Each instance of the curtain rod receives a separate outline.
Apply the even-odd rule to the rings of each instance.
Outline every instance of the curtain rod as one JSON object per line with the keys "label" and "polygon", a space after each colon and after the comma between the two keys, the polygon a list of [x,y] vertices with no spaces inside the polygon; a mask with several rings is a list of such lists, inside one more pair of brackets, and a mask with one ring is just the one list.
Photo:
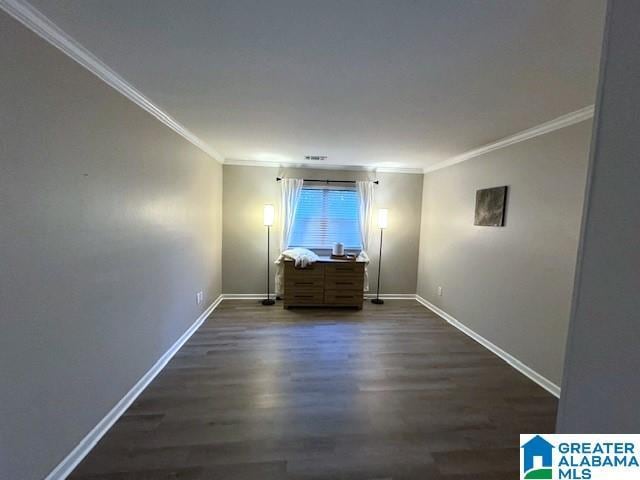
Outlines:
{"label": "curtain rod", "polygon": [[[333,180],[325,179],[327,180],[321,179],[304,179],[304,182],[312,182],[333,183],[344,183],[355,184],[356,182],[357,181],[351,180]],[[277,182],[278,181],[282,181],[282,177],[276,177]],[[376,180],[371,183],[377,184],[375,185],[379,184],[379,180]]]}

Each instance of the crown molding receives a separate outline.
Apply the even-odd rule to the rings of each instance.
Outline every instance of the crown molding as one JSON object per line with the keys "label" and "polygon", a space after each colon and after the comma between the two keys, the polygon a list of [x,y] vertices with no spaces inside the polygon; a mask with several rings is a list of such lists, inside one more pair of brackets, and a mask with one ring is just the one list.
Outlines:
{"label": "crown molding", "polygon": [[429,167],[424,168],[424,173],[428,173],[463,162],[472,158],[480,156],[489,152],[509,146],[526,140],[570,126],[592,118],[594,114],[594,105],[590,105],[583,108],[556,118],[552,120],[522,131],[494,142],[453,157]]}
{"label": "crown molding", "polygon": [[375,172],[384,173],[395,173],[416,174],[423,174],[423,168],[395,167],[378,167],[373,169]]}
{"label": "crown molding", "polygon": [[114,71],[97,57],[59,27],[41,12],[24,0],[0,0],[0,8],[49,43],[88,70],[96,76],[194,145],[222,164],[223,157],[217,152],[170,116]]}
{"label": "crown molding", "polygon": [[531,128],[424,168],[384,167],[375,167],[351,165],[264,162],[234,159],[226,159],[218,152],[204,142],[155,104],[87,49],[65,32],[41,12],[24,0],[0,0],[0,8],[49,43],[58,49],[178,134],[222,164],[249,166],[285,168],[306,168],[336,170],[368,171],[384,173],[397,173],[418,174],[427,173],[447,167],[504,147],[530,139],[592,118],[594,113],[594,104]]}
{"label": "crown molding", "polygon": [[224,159],[224,165],[264,167],[279,168],[301,168],[310,169],[333,170],[360,171],[382,173],[394,173],[417,174],[423,174],[422,168],[388,167],[378,167],[362,165],[345,165],[333,164],[280,162],[258,161],[252,160],[230,159]]}

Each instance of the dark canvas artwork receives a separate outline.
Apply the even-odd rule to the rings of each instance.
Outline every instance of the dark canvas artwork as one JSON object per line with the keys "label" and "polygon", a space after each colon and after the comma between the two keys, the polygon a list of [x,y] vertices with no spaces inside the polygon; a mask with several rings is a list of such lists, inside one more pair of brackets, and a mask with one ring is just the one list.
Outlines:
{"label": "dark canvas artwork", "polygon": [[479,190],[476,193],[475,218],[474,224],[480,226],[504,226],[504,218],[507,189],[506,185],[501,187],[497,187]]}

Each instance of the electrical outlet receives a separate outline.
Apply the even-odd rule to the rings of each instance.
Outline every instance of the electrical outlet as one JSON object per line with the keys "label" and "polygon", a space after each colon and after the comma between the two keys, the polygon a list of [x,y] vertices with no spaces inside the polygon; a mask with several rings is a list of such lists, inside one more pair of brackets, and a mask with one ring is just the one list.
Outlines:
{"label": "electrical outlet", "polygon": [[438,296],[442,296],[443,294],[443,288],[442,286],[438,286],[437,289],[437,294]]}
{"label": "electrical outlet", "polygon": [[196,301],[197,305],[198,305],[202,304],[203,300],[203,293],[204,292],[200,291],[196,293]]}

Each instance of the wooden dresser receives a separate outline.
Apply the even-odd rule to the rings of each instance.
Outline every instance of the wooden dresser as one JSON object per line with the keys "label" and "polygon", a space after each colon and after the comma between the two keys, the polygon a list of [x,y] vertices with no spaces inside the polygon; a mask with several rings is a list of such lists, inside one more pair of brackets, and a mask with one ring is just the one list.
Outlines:
{"label": "wooden dresser", "polygon": [[332,259],[328,257],[322,257],[319,261],[305,268],[296,268],[293,261],[286,261],[284,273],[284,309],[293,306],[346,306],[362,308],[363,300],[364,262],[357,262]]}

